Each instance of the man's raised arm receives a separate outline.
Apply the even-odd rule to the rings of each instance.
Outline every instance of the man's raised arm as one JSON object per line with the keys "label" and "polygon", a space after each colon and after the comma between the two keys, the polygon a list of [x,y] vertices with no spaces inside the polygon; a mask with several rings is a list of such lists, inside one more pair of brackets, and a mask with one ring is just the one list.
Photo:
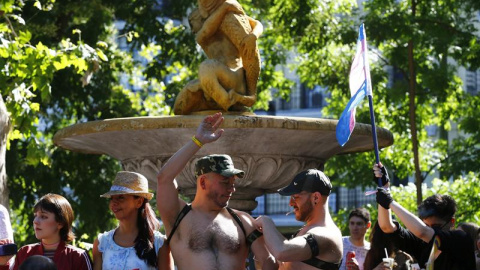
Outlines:
{"label": "man's raised arm", "polygon": [[261,216],[255,220],[256,227],[262,231],[264,236],[265,242],[269,251],[270,251],[277,260],[284,262],[301,261],[309,259],[312,255],[310,247],[304,237],[296,237],[292,239],[288,240],[277,230],[275,225],[270,217],[265,216]]}
{"label": "man's raised arm", "polygon": [[[431,240],[435,233],[433,229],[427,226],[423,221],[396,202],[393,199],[389,191],[383,188],[378,188],[376,198],[378,205],[378,220],[381,230],[387,233],[391,233],[397,229],[396,225],[392,221],[390,212],[390,208],[403,223],[410,232],[427,243]],[[382,177],[383,175],[380,169],[384,166],[374,166],[374,173],[376,177]]]}
{"label": "man's raised arm", "polygon": [[[394,223],[392,218],[391,211],[389,207],[390,202],[388,201],[384,203],[378,203],[378,221],[380,227],[383,232],[388,233],[392,233],[398,229]],[[374,176],[374,182],[377,183],[377,179],[381,178],[382,180],[383,188],[389,189],[390,183],[388,175],[384,166],[380,163],[379,165],[375,164],[373,168]],[[380,189],[381,188],[377,189],[377,195],[379,191],[380,193]],[[377,201],[378,202],[378,198]]]}
{"label": "man's raised arm", "polygon": [[198,127],[195,136],[172,156],[161,169],[157,176],[157,208],[161,218],[169,231],[175,220],[177,215],[185,204],[178,196],[178,193],[174,181],[175,177],[181,172],[188,162],[193,156],[203,145],[217,140],[223,132],[223,129],[217,129],[223,121],[222,113],[217,113],[217,114],[205,117]]}

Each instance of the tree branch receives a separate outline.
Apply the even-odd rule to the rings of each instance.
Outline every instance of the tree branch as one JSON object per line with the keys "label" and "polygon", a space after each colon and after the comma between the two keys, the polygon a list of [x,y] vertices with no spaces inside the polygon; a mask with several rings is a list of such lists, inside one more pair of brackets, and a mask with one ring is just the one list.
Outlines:
{"label": "tree branch", "polygon": [[3,16],[7,22],[14,36],[17,38],[18,36],[16,33],[12,24],[8,17],[4,14]]}
{"label": "tree branch", "polygon": [[448,30],[448,31],[454,35],[458,35],[458,34],[474,36],[478,37],[480,36],[476,36],[475,33],[465,32],[458,29],[454,27],[449,24],[442,21],[430,19],[420,18],[416,18],[415,17],[414,22],[418,22],[420,25],[423,24],[434,24]]}

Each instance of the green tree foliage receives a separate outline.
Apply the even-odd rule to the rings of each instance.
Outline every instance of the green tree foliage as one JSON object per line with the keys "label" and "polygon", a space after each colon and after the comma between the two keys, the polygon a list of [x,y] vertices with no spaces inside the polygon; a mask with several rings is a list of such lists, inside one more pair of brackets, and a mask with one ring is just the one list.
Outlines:
{"label": "green tree foliage", "polygon": [[[425,133],[425,127],[429,125],[437,125],[443,130],[449,130],[451,121],[459,121],[463,116],[463,112],[458,110],[454,112],[450,109],[458,106],[461,100],[467,100],[473,98],[462,91],[460,80],[455,73],[460,64],[478,70],[480,62],[478,55],[471,55],[480,48],[476,43],[479,38],[474,34],[475,24],[478,20],[477,13],[480,5],[475,1],[431,1],[427,3],[403,1],[395,4],[382,1],[371,1],[365,6],[368,10],[365,20],[371,27],[373,44],[380,49],[387,64],[393,67],[395,71],[401,74],[404,79],[399,81],[397,86],[392,87],[396,94],[393,101],[398,104],[404,103],[403,107],[408,109],[408,128],[401,135],[409,138],[411,142],[408,148],[413,154],[413,160],[417,189],[417,204],[422,198],[420,188],[422,183],[425,179],[425,175],[420,175],[421,171],[431,171],[436,166],[442,167],[443,160],[454,154],[446,136],[437,141],[430,140]],[[398,31],[388,31],[387,27],[393,26]],[[443,113],[445,109],[451,112],[447,114]],[[408,90],[405,95],[406,84]]]}
{"label": "green tree foliage", "polygon": [[[115,174],[120,169],[119,162],[105,156],[88,156],[59,149],[52,144],[53,134],[60,129],[75,123],[107,118],[164,114],[170,111],[162,94],[165,88],[160,79],[149,79],[144,75],[145,69],[140,60],[133,59],[132,52],[119,50],[118,44],[140,36],[125,26],[126,32],[118,33],[114,26],[116,18],[115,9],[117,1],[97,1],[78,2],[65,1],[2,1],[0,8],[2,16],[0,23],[0,58],[2,69],[0,73],[1,88],[0,93],[5,100],[12,124],[8,143],[7,160],[8,186],[10,190],[10,205],[14,213],[15,238],[19,244],[35,242],[32,225],[32,208],[38,197],[50,192],[64,195],[71,202],[76,214],[75,231],[79,236],[88,233],[91,242],[98,232],[111,228],[114,224],[108,209],[108,201],[99,199],[100,192],[107,190]],[[145,58],[158,55],[159,47],[151,43],[144,43],[139,51]],[[133,92],[123,86],[121,78],[129,78],[128,83],[137,90]],[[132,6],[122,5],[117,12],[127,14],[126,10]],[[144,8],[152,8],[155,2],[144,2]]]}
{"label": "green tree foliage", "polygon": [[[354,52],[358,28],[361,22],[365,23],[370,52],[369,57],[371,69],[377,125],[393,131],[395,144],[381,152],[381,159],[400,180],[415,173],[414,149],[418,148],[418,157],[419,168],[422,172],[420,184],[435,171],[439,172],[442,179],[454,179],[466,173],[479,171],[478,156],[478,97],[467,94],[462,88],[462,83],[455,71],[462,65],[474,71],[480,67],[479,41],[478,30],[475,26],[478,21],[479,2],[470,0],[456,1],[388,1],[378,0],[366,1],[358,8],[355,1],[277,1],[272,2],[265,16],[277,27],[269,30],[286,50],[295,49],[294,63],[302,82],[309,86],[319,85],[327,87],[330,94],[329,105],[323,110],[324,116],[338,119],[350,96],[348,88],[348,76]],[[373,184],[370,168],[374,162],[373,152],[364,154],[338,156],[329,160],[326,166],[327,173],[340,184],[351,186],[361,185],[368,186]],[[369,123],[368,104],[364,101],[364,106],[357,109],[357,122]],[[425,129],[433,124],[439,128],[440,139],[429,137]],[[452,129],[452,123],[458,123],[459,137],[454,140],[446,135]],[[410,82],[414,82],[415,92],[410,91]],[[414,147],[413,141],[418,141],[418,147]],[[411,140],[414,134],[418,140]]]}

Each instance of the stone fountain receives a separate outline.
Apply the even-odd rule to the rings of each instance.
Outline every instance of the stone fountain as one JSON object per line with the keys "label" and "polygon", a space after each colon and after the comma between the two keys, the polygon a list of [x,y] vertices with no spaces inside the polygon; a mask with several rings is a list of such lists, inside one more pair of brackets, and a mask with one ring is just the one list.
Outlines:
{"label": "stone fountain", "polygon": [[[231,155],[236,167],[246,171],[246,176],[236,184],[236,191],[230,201],[230,206],[239,210],[252,211],[257,205],[255,198],[266,193],[271,193],[288,184],[297,173],[308,168],[323,168],[326,161],[334,155],[373,150],[371,126],[357,123],[349,142],[343,148],[338,145],[335,135],[337,120],[267,116],[259,116],[244,112],[256,102],[256,87],[260,72],[260,57],[256,41],[263,29],[261,23],[246,15],[238,3],[226,2],[220,5],[212,5],[202,6],[204,1],[198,1],[199,7],[190,13],[189,20],[192,30],[196,35],[196,41],[203,49],[208,58],[200,65],[198,79],[192,80],[180,91],[175,102],[174,111],[178,116],[125,118],[97,121],[77,124],[58,131],[54,138],[54,142],[57,146],[74,151],[91,154],[106,154],[119,160],[125,170],[139,172],[149,179],[151,189],[156,190],[156,175],[164,163],[193,136],[204,115],[189,115],[204,111],[215,110],[224,112],[225,120],[222,126],[225,130],[223,136],[216,142],[202,148],[177,178],[178,187],[181,194],[191,198],[195,197],[196,183],[193,171],[195,160],[205,155],[217,153]],[[377,128],[379,148],[393,144],[393,136],[388,130]]]}
{"label": "stone fountain", "polygon": [[[217,153],[230,154],[236,167],[245,171],[247,175],[236,184],[237,190],[229,203],[231,207],[246,211],[252,211],[257,205],[255,198],[266,193],[272,193],[289,183],[296,173],[308,168],[323,168],[326,161],[334,155],[352,153],[373,150],[373,145],[370,125],[358,123],[349,141],[343,148],[336,141],[335,132],[337,120],[270,116],[240,115],[225,115],[225,120],[221,127],[226,130],[219,140],[202,148],[177,178],[180,193],[193,199],[196,189],[196,180],[193,172],[195,160],[205,155]],[[89,154],[106,154],[119,160],[125,170],[139,172],[148,178],[151,189],[156,190],[156,175],[164,163],[191,138],[204,116],[200,115],[184,116],[144,117],[109,119],[77,124],[58,131],[53,140],[56,145],[69,150]],[[393,144],[393,136],[387,129],[377,128],[377,134],[380,149]],[[336,179],[332,179],[334,186]]]}

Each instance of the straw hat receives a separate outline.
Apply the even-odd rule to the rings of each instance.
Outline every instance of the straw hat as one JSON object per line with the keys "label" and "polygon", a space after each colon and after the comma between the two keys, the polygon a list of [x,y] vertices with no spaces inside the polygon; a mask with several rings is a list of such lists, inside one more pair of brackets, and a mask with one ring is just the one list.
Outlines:
{"label": "straw hat", "polygon": [[148,189],[148,180],[142,175],[138,173],[125,171],[118,172],[111,188],[110,187],[110,191],[100,196],[100,197],[109,198],[113,195],[119,195],[124,194],[140,196],[146,198],[147,200],[151,200],[153,196],[153,193],[150,193]]}

